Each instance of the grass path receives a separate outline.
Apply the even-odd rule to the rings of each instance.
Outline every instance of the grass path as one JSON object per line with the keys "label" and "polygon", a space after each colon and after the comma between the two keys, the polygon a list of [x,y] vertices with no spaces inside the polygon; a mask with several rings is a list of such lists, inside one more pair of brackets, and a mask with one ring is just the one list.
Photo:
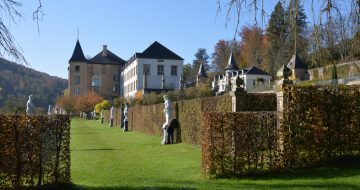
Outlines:
{"label": "grass path", "polygon": [[106,125],[102,125],[95,121],[89,121],[77,119],[73,119],[71,127],[71,157],[72,161],[71,170],[73,189],[352,189],[360,189],[360,163],[356,162],[349,165],[346,164],[338,167],[329,167],[317,168],[310,171],[302,171],[257,178],[208,180],[203,178],[200,171],[200,165],[201,161],[200,148],[185,144],[178,144],[166,146],[160,144],[161,138],[147,135],[142,133],[132,131],[125,133],[118,127],[110,128]]}

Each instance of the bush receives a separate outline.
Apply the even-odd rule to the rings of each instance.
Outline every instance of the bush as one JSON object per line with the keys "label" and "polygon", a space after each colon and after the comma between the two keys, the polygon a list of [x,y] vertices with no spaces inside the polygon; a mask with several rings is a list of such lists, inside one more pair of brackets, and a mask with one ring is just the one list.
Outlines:
{"label": "bush", "polygon": [[26,187],[40,187],[44,185],[49,186],[70,183],[70,115],[61,115],[45,116],[39,115],[35,116],[15,115],[0,115],[0,182],[1,188],[8,189],[8,188],[19,189],[23,189]]}

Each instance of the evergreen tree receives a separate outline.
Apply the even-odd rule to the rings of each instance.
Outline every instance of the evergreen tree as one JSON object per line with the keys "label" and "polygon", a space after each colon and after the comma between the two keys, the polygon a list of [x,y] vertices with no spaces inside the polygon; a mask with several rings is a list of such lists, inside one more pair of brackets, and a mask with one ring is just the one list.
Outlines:
{"label": "evergreen tree", "polygon": [[203,48],[199,48],[197,52],[195,54],[195,60],[193,60],[192,67],[194,69],[195,73],[197,72],[199,68],[201,63],[202,63],[206,71],[209,69],[208,61],[210,57],[209,56],[206,51],[207,50]]}
{"label": "evergreen tree", "polygon": [[287,32],[286,43],[285,60],[290,60],[290,59],[294,53],[297,53],[302,60],[306,60],[307,56],[307,53],[308,43],[305,37],[305,32],[307,24],[306,22],[306,18],[307,18],[303,7],[300,2],[302,0],[290,0],[289,5],[287,9],[286,16],[286,27],[287,25],[286,34]]}
{"label": "evergreen tree", "polygon": [[275,75],[277,70],[283,65],[286,63],[284,59],[285,51],[286,24],[285,19],[285,11],[281,3],[282,2],[278,2],[273,12],[271,13],[270,18],[268,24],[267,32],[268,42],[269,47],[268,48],[267,53],[269,68],[269,72],[274,75]]}

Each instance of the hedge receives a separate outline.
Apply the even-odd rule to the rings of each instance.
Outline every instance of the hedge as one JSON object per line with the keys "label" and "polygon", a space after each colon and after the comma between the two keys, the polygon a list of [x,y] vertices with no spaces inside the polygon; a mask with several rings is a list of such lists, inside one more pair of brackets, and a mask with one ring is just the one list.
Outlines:
{"label": "hedge", "polygon": [[360,148],[360,86],[353,86],[338,85],[334,86],[290,86],[284,89],[284,107],[283,124],[282,128],[284,136],[284,158],[286,167],[300,167],[310,165],[324,160],[333,159],[340,156],[359,154]]}
{"label": "hedge", "polygon": [[242,111],[274,111],[277,109],[276,100],[276,95],[272,93],[242,93],[244,94],[239,94],[236,101],[237,105],[237,112]]}
{"label": "hedge", "polygon": [[204,114],[204,124],[202,128],[202,163],[201,167],[204,174],[220,176],[233,175],[243,175],[251,173],[260,173],[277,170],[281,166],[280,157],[277,145],[278,137],[276,126],[276,112],[250,112],[222,113],[210,112]]}
{"label": "hedge", "polygon": [[360,86],[288,86],[284,88],[284,107],[283,112],[250,112],[228,113],[205,113],[202,131],[202,169],[203,173],[217,176],[258,174],[286,169],[292,169],[306,167],[318,164],[324,161],[333,160],[343,156],[355,156],[360,155]]}
{"label": "hedge", "polygon": [[9,189],[21,189],[31,187],[36,187],[40,188],[44,186],[49,187],[61,184],[66,184],[70,183],[70,117],[67,115],[44,116],[40,115],[33,116],[17,115],[0,115],[0,188]]}
{"label": "hedge", "polygon": [[[200,144],[200,128],[202,124],[203,117],[203,112],[210,111],[218,111],[227,112],[231,111],[231,96],[220,96],[218,97],[214,97],[182,101],[176,102],[172,102],[173,110],[173,118],[179,119],[180,127],[175,130],[175,142],[186,142],[192,144]],[[129,129],[143,132],[148,134],[161,136],[162,132],[161,127],[165,121],[165,117],[163,112],[164,106],[162,102],[161,104],[138,106],[131,107],[129,113]]]}

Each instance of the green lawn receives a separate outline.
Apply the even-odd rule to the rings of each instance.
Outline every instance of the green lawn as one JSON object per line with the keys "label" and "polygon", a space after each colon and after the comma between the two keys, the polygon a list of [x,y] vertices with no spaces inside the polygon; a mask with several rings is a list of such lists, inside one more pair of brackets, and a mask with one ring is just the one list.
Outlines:
{"label": "green lawn", "polygon": [[101,125],[96,121],[90,121],[73,119],[71,127],[71,161],[72,189],[191,189],[335,189],[360,189],[360,165],[359,160],[336,165],[332,164],[325,167],[320,167],[307,171],[290,172],[274,175],[269,175],[261,177],[252,177],[240,179],[219,179],[209,180],[204,178],[201,173],[200,167],[201,159],[200,148],[185,144],[178,144],[165,146],[160,144],[161,137],[156,137],[137,132],[132,131],[124,133],[119,127],[110,128],[106,125]]}

